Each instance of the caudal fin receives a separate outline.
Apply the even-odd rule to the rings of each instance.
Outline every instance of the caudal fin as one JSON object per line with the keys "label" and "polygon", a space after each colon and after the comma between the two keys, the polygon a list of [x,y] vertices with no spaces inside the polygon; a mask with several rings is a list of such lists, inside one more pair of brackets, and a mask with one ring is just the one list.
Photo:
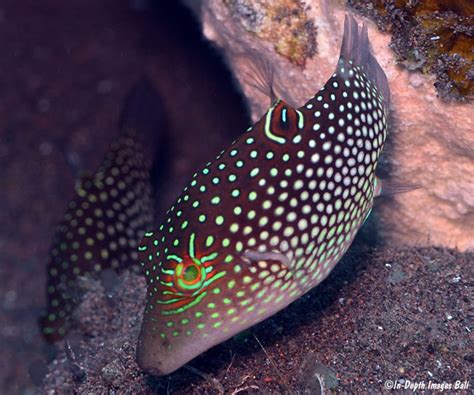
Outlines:
{"label": "caudal fin", "polygon": [[360,29],[354,17],[346,14],[344,22],[344,31],[340,55],[341,58],[347,61],[351,61],[356,65],[363,67],[368,77],[376,86],[379,91],[383,96],[385,104],[388,107],[390,103],[390,90],[387,78],[384,72],[370,50],[370,45],[368,35],[368,30],[365,24]]}

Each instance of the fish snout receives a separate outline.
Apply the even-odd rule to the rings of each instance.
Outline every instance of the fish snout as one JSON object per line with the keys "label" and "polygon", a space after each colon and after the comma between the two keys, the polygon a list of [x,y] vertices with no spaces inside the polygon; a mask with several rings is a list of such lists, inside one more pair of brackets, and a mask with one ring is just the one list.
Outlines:
{"label": "fish snout", "polygon": [[166,356],[162,347],[158,347],[154,344],[144,340],[140,336],[137,346],[136,359],[139,366],[143,371],[155,376],[163,376],[171,373],[180,366],[175,367],[170,365],[170,360]]}
{"label": "fish snout", "polygon": [[162,376],[170,374],[179,368],[191,359],[194,355],[190,356],[180,344],[172,341],[173,339],[161,337],[159,332],[154,328],[148,327],[152,324],[145,319],[143,323],[137,345],[136,358],[139,367],[146,372],[155,376]]}

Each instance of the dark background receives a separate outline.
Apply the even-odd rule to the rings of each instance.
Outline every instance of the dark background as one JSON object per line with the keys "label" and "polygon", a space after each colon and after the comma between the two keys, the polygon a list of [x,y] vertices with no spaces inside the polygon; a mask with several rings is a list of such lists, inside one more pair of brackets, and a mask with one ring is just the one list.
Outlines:
{"label": "dark background", "polygon": [[94,171],[118,131],[117,124],[124,97],[134,84],[145,75],[151,79],[163,99],[168,125],[163,172],[158,179],[158,213],[171,203],[191,174],[248,126],[248,114],[218,53],[202,40],[199,25],[188,10],[174,1],[76,0],[67,1],[53,0],[2,0],[0,4],[0,301],[0,393],[30,393],[33,384],[41,379],[48,352],[36,326],[36,319],[45,302],[46,265],[49,247],[55,229],[72,195],[76,177],[86,171]]}

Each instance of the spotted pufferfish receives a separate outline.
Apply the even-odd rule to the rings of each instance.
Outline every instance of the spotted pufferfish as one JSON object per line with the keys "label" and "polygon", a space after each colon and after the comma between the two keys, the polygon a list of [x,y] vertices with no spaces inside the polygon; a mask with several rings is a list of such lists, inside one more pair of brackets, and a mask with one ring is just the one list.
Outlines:
{"label": "spotted pufferfish", "polygon": [[322,89],[302,107],[296,109],[278,99],[263,117],[205,167],[194,175],[170,209],[156,232],[147,232],[139,247],[140,262],[146,274],[148,287],[147,300],[137,350],[137,361],[142,368],[156,375],[163,375],[172,372],[204,351],[278,312],[319,284],[325,279],[350,246],[356,234],[370,213],[374,199],[381,193],[381,181],[374,173],[387,136],[387,122],[389,114],[389,87],[385,74],[370,51],[367,27],[359,28],[354,17],[345,18],[342,46],[336,71]]}
{"label": "spotted pufferfish", "polygon": [[56,231],[52,244],[47,269],[48,276],[47,289],[47,307],[41,314],[39,322],[42,333],[46,340],[53,342],[62,338],[68,330],[71,314],[81,298],[78,286],[78,279],[108,269],[118,269],[129,267],[131,262],[138,262],[137,247],[146,229],[153,227],[154,213],[154,205],[152,193],[151,173],[155,149],[161,140],[164,112],[160,99],[149,81],[143,80],[134,87],[126,99],[119,124],[120,134],[112,144],[103,161],[95,174],[81,177],[76,183],[74,196],[70,201],[66,212]]}

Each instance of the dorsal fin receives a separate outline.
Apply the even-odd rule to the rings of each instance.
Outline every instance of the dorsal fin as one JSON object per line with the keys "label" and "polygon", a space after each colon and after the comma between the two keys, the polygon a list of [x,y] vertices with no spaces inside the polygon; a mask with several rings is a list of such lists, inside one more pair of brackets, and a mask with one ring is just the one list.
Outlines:
{"label": "dorsal fin", "polygon": [[247,65],[248,69],[245,76],[249,85],[255,88],[270,98],[271,104],[274,104],[277,100],[277,96],[274,87],[274,81],[275,73],[274,69],[268,60],[264,59],[259,53],[252,53],[250,61]]}
{"label": "dorsal fin", "polygon": [[296,109],[299,105],[295,102],[289,93],[282,84],[278,71],[272,63],[256,50],[249,50],[241,53],[235,53],[231,56],[237,64],[237,68],[243,70],[242,79],[242,84],[247,85],[256,89],[263,94],[268,97],[270,101],[270,105],[274,105],[279,97]]}
{"label": "dorsal fin", "polygon": [[369,47],[368,30],[364,23],[360,30],[354,17],[346,14],[344,22],[344,31],[341,48],[340,57],[347,61],[351,61],[355,64],[363,67],[369,79],[375,84],[377,88],[383,96],[387,108],[390,103],[390,91],[387,78],[384,72],[371,52]]}

